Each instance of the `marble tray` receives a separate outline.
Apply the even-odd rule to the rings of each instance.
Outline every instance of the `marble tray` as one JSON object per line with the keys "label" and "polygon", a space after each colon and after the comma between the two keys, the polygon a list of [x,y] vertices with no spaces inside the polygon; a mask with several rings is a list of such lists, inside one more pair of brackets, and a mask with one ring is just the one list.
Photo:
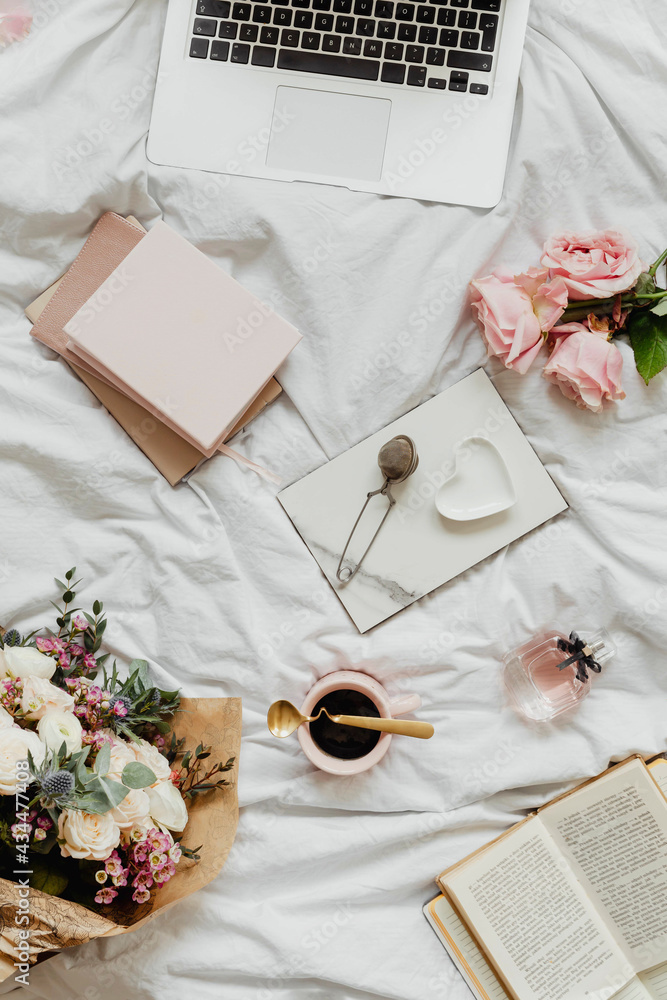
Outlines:
{"label": "marble tray", "polygon": [[[365,632],[568,507],[566,503],[484,371],[481,368],[280,493],[278,498],[359,631]],[[342,549],[368,492],[383,485],[376,458],[381,445],[397,434],[408,434],[416,444],[420,459],[418,468],[408,480],[392,489],[396,504],[355,577],[345,585],[335,578]],[[464,462],[482,462],[485,451],[474,439],[490,440],[503,460],[516,493],[516,502],[498,513],[466,520],[454,520],[441,516],[434,501],[439,488],[456,471],[455,450],[466,440]],[[382,496],[371,500],[348,554],[352,563],[364,549],[387,506]]]}

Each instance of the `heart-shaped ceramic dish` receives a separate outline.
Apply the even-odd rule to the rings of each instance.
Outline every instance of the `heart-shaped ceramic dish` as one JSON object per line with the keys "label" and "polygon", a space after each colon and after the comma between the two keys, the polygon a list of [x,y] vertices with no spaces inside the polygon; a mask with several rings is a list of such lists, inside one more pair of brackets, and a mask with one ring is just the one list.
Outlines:
{"label": "heart-shaped ceramic dish", "polygon": [[455,470],[439,488],[435,496],[435,505],[441,515],[451,520],[462,521],[474,520],[504,511],[516,503],[516,493],[509,471],[501,454],[493,443],[485,437],[473,436],[464,439],[456,445],[454,452]]}

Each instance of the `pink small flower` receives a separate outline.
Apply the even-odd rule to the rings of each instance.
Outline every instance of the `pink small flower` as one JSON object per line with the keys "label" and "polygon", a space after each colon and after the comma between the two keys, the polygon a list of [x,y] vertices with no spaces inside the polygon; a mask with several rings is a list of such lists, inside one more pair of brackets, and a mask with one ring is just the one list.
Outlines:
{"label": "pink small flower", "polygon": [[53,639],[46,637],[37,637],[35,640],[38,650],[44,653],[51,652],[54,648]]}
{"label": "pink small flower", "polygon": [[89,705],[94,705],[98,704],[101,700],[102,693],[100,688],[96,686],[91,686],[86,695],[86,700]]}
{"label": "pink small flower", "polygon": [[43,841],[47,836],[47,831],[41,828],[35,829],[34,838],[37,841]]}
{"label": "pink small flower", "polygon": [[80,615],[78,615],[73,618],[72,623],[77,630],[84,631],[87,629],[88,625],[87,620]]}
{"label": "pink small flower", "polygon": [[41,816],[37,818],[37,825],[43,829],[48,830],[53,826],[52,820],[47,816]]}
{"label": "pink small flower", "polygon": [[66,669],[70,666],[70,655],[64,652],[58,656],[58,662],[61,668]]}
{"label": "pink small flower", "polygon": [[133,894],[132,900],[140,904],[147,902],[150,898],[150,893],[148,889],[142,888],[138,888]]}
{"label": "pink small flower", "polygon": [[119,887],[123,887],[127,886],[127,870],[123,870],[121,874],[117,876],[112,876],[112,881],[113,885]]}
{"label": "pink small flower", "polygon": [[604,400],[616,400],[625,398],[621,385],[623,358],[616,345],[608,341],[603,333],[593,333],[582,323],[569,323],[553,329],[552,334],[556,336],[555,346],[543,373],[545,378],[557,385],[566,397],[575,401],[577,406],[599,412]]}
{"label": "pink small flower", "polygon": [[85,656],[86,652],[84,647],[74,643],[68,643],[68,650],[71,656],[76,657],[81,656]]}
{"label": "pink small flower", "polygon": [[100,890],[95,896],[95,902],[99,904],[110,904],[118,896],[118,892],[114,889],[108,887]]}
{"label": "pink small flower", "polygon": [[113,712],[115,716],[120,717],[124,717],[128,715],[128,710],[126,706],[121,701],[117,701],[114,705]]}
{"label": "pink small flower", "polygon": [[86,670],[91,670],[97,668],[97,661],[92,653],[86,653],[83,662]]}
{"label": "pink small flower", "polygon": [[178,788],[180,787],[180,777],[178,772],[173,769],[170,773],[170,779],[173,784]]}

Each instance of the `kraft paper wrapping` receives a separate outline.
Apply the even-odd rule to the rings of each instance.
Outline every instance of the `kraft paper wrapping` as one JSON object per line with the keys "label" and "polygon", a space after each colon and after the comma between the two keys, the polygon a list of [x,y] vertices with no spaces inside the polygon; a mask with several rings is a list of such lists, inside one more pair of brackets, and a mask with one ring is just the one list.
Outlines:
{"label": "kraft paper wrapping", "polygon": [[[189,820],[182,837],[184,844],[193,849],[203,844],[199,863],[182,858],[173,878],[146,904],[139,906],[132,903],[117,907],[113,904],[104,908],[104,915],[76,903],[35,890],[30,892],[29,902],[31,962],[40,961],[63,949],[84,943],[95,938],[123,934],[145,924],[159,913],[212,881],[221,871],[234,840],[238,819],[238,801],[236,783],[241,734],[241,698],[183,698],[173,721],[173,730],[178,738],[186,737],[185,749],[195,749],[200,742],[212,746],[210,764],[236,757],[233,769],[219,776],[227,779],[231,784],[218,791],[201,793],[188,801]],[[14,965],[19,929],[14,920],[19,905],[19,886],[11,881],[0,878],[0,983],[18,972]]]}

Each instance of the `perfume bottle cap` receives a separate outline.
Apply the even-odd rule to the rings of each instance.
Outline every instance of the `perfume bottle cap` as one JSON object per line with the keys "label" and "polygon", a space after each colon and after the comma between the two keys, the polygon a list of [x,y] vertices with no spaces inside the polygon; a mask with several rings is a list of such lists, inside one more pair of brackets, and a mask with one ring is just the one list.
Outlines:
{"label": "perfume bottle cap", "polygon": [[606,629],[599,629],[592,633],[581,635],[575,631],[570,632],[569,639],[558,639],[558,648],[569,655],[557,666],[562,670],[571,665],[577,665],[577,678],[583,683],[588,681],[591,673],[600,673],[603,665],[613,656],[616,650]]}

